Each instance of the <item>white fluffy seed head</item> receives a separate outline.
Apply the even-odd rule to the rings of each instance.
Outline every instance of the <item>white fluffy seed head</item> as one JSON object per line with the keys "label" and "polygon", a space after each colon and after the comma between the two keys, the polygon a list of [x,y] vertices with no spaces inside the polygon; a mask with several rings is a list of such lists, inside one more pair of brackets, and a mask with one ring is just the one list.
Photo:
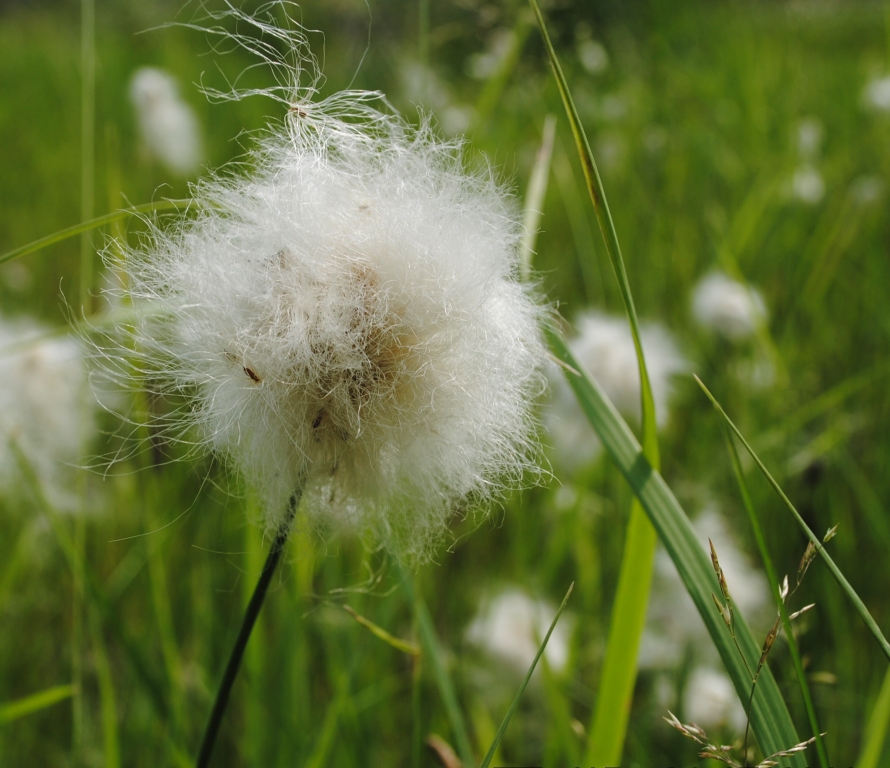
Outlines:
{"label": "white fluffy seed head", "polygon": [[33,321],[0,319],[0,364],[5,382],[0,389],[0,484],[8,489],[25,485],[14,445],[18,447],[34,471],[48,500],[58,509],[67,510],[76,506],[76,496],[73,492],[72,468],[83,456],[84,441],[93,426],[94,402],[89,388],[82,347],[76,338],[56,337],[46,328]]}
{"label": "white fluffy seed head", "polygon": [[721,272],[712,272],[704,277],[693,290],[692,299],[693,314],[697,322],[706,328],[718,333],[733,341],[741,341],[753,335],[760,323],[766,322],[767,314],[765,303],[759,291],[733,279]]}
{"label": "white fluffy seed head", "polygon": [[135,109],[141,137],[150,153],[172,172],[181,176],[189,175],[197,169],[202,159],[202,145],[197,118],[191,108],[181,100],[175,79],[163,70],[145,66],[135,72],[130,83],[130,99]]}
{"label": "white fluffy seed head", "polygon": [[487,173],[468,173],[457,145],[440,142],[428,126],[411,128],[372,93],[342,93],[322,103],[305,101],[306,91],[295,90],[284,125],[273,129],[257,151],[251,175],[214,178],[195,187],[195,217],[168,231],[157,230],[145,251],[129,254],[131,295],[163,312],[162,320],[149,320],[137,330],[148,368],[162,368],[173,389],[196,394],[191,416],[205,444],[225,456],[265,494],[271,524],[284,513],[288,496],[299,486],[305,486],[303,509],[316,522],[338,521],[358,528],[405,560],[425,557],[453,514],[521,482],[535,467],[533,400],[543,389],[541,368],[545,353],[538,326],[541,310],[517,279],[518,216],[510,195]]}
{"label": "white fluffy seed head", "polygon": [[[615,406],[627,417],[639,420],[641,400],[639,369],[631,332],[626,318],[587,311],[576,322],[577,334],[569,343],[572,352],[587,373],[597,381]],[[553,400],[545,412],[545,422],[552,439],[560,466],[569,470],[590,462],[599,453],[600,444],[582,411],[562,371],[553,366],[550,371]],[[659,427],[665,426],[669,419],[669,402],[673,389],[673,378],[689,371],[690,364],[670,332],[661,325],[650,323],[641,326],[641,339],[656,408],[656,419]]]}

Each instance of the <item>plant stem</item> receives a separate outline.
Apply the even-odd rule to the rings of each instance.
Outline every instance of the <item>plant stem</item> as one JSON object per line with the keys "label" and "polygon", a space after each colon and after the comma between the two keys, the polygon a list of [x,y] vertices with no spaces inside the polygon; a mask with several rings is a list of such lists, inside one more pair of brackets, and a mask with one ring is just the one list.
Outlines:
{"label": "plant stem", "polygon": [[287,514],[278,529],[258,581],[248,605],[238,635],[227,663],[205,731],[196,763],[196,768],[204,768],[208,766],[235,679],[239,670],[244,653],[284,547],[287,541],[292,523],[302,494],[302,490],[296,490],[290,497]]}

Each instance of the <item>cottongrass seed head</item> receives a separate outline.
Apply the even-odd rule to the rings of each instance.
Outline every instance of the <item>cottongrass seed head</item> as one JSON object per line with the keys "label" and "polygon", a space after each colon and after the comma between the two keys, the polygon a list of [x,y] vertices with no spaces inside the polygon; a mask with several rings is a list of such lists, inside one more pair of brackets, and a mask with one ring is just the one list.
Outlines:
{"label": "cottongrass seed head", "polygon": [[170,74],[158,68],[142,67],[134,73],[130,82],[130,99],[134,107],[141,137],[148,151],[170,171],[178,176],[186,176],[197,170],[202,158],[202,145],[198,121],[191,107],[181,99],[176,81]]}
{"label": "cottongrass seed head", "polygon": [[766,305],[759,291],[740,282],[719,271],[714,271],[702,278],[693,290],[692,297],[692,309],[695,320],[704,327],[722,335],[731,341],[737,342],[751,337],[755,332],[759,324],[765,322],[767,318]]}
{"label": "cottongrass seed head", "polygon": [[[147,371],[160,369],[174,391],[196,394],[189,421],[197,426],[203,444],[224,456],[265,495],[270,525],[279,522],[296,487],[304,488],[305,519],[323,526],[333,521],[360,530],[404,560],[424,559],[456,510],[464,512],[520,483],[538,464],[532,403],[542,389],[545,352],[538,326],[542,311],[517,278],[520,226],[514,201],[489,172],[468,173],[458,144],[441,142],[426,122],[415,129],[392,111],[379,93],[345,92],[313,103],[314,89],[299,86],[300,73],[312,68],[301,33],[240,15],[258,34],[233,39],[268,58],[287,84],[261,92],[286,104],[286,118],[260,141],[249,175],[219,175],[194,186],[194,216],[165,231],[155,227],[146,248],[129,254],[131,296],[163,315],[134,329]],[[274,59],[270,36],[287,45],[293,60]]]}

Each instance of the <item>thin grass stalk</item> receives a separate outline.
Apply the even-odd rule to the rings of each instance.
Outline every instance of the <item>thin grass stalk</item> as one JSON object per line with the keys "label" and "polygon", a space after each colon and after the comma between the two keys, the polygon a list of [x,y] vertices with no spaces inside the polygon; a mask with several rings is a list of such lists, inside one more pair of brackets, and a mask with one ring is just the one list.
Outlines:
{"label": "thin grass stalk", "polygon": [[[81,221],[93,218],[95,191],[95,0],[80,0],[81,20],[81,148]],[[86,534],[84,516],[78,515],[74,522],[74,545],[78,554],[77,567],[73,569],[75,592],[72,602],[72,671],[74,684],[79,690],[83,689],[83,658],[86,647],[86,628],[88,608],[84,599],[84,579],[83,570]],[[83,232],[80,243],[79,302],[82,312],[89,313],[93,258],[92,246],[88,233]],[[84,762],[84,731],[85,715],[83,697],[75,697],[72,709],[72,733],[74,758],[76,762]]]}
{"label": "thin grass stalk", "polygon": [[[585,761],[594,764],[618,763],[622,755],[637,667],[637,654],[645,622],[657,537],[640,504],[635,501],[631,507],[616,599],[610,621],[610,628],[600,690],[593,716]],[[616,276],[630,326],[638,362],[641,387],[642,440],[644,454],[652,467],[657,469],[660,464],[654,402],[642,346],[638,319],[616,231],[597,166],[537,1],[530,0],[574,137],[589,193],[608,254]]]}
{"label": "thin grass stalk", "polygon": [[403,569],[401,573],[403,586],[413,609],[423,647],[429,659],[435,681],[439,690],[451,728],[456,747],[465,768],[474,765],[475,761],[468,732],[457,698],[453,684],[448,674],[440,645],[428,609],[419,594],[415,589],[410,575]]}
{"label": "thin grass stalk", "polygon": [[53,687],[9,702],[0,703],[0,725],[4,725],[42,710],[78,695],[77,689],[73,685],[68,684]]}
{"label": "thin grass stalk", "polygon": [[798,682],[801,689],[809,723],[816,740],[816,749],[822,768],[830,768],[830,762],[821,732],[803,666],[798,646],[792,628],[785,602],[781,597],[779,580],[767,548],[764,533],[745,480],[744,473],[732,435],[724,424],[727,447],[743,501],[764,565],[769,583],[780,614]]}
{"label": "thin grass stalk", "polygon": [[519,703],[520,699],[528,684],[540,658],[543,654],[552,633],[565,607],[574,588],[574,582],[572,582],[539,648],[504,718],[486,755],[479,768],[488,768],[502,738]]}
{"label": "thin grass stalk", "polygon": [[[95,202],[95,0],[81,0],[81,103],[81,220],[87,221],[93,218]],[[88,306],[93,279],[93,250],[89,236],[84,232],[81,239],[80,270],[80,305],[89,314]]]}
{"label": "thin grass stalk", "polygon": [[189,205],[192,201],[188,199],[176,199],[159,201],[137,205],[125,209],[100,216],[58,231],[1,255],[0,264],[41,250],[55,244],[110,223],[116,222],[131,216],[146,213],[154,213],[180,209]]}
{"label": "thin grass stalk", "polygon": [[103,768],[117,768],[121,765],[120,746],[118,727],[119,718],[113,677],[105,640],[102,633],[101,621],[95,608],[91,606],[87,610],[91,633],[91,638],[101,705],[101,716],[103,739]]}
{"label": "thin grass stalk", "polygon": [[836,580],[841,587],[886,656],[890,661],[890,645],[863,602],[826,550],[821,539],[814,534],[785,493],[739,430],[701,380],[696,376],[696,381],[760,469],[770,484],[792,514],[807,537],[815,547]]}
{"label": "thin grass stalk", "polygon": [[286,544],[301,496],[302,490],[295,490],[290,498],[286,517],[279,526],[255,589],[248,605],[237,637],[228,661],[207,723],[196,763],[197,768],[206,768],[209,764],[233,685],[237,676],[246,647],[264,601],[273,576],[280,560],[283,549]]}
{"label": "thin grass stalk", "polygon": [[[736,643],[729,637],[723,619],[715,609],[712,596],[720,591],[712,564],[688,518],[662,477],[646,459],[636,438],[595,381],[590,379],[580,369],[564,340],[554,328],[544,327],[553,356],[563,364],[567,378],[584,412],[612,459],[641,503],[673,562],[709,633],[742,702],[747,703],[750,693],[751,669],[756,668],[762,646],[755,641],[741,615],[735,617]],[[756,740],[764,753],[771,754],[801,743],[777,684],[768,666],[764,666],[759,679],[757,693],[751,708],[751,722]],[[807,764],[803,755],[795,754],[785,760],[784,768],[804,768]]]}
{"label": "thin grass stalk", "polygon": [[547,188],[555,135],[556,117],[549,113],[545,118],[541,141],[529,181],[523,213],[523,234],[520,246],[520,277],[526,283],[531,278],[532,261]]}

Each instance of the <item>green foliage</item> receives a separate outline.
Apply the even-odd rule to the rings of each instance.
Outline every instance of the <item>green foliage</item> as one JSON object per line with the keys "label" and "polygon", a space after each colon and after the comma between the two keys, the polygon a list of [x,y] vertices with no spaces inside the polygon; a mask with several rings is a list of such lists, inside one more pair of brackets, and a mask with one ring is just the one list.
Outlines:
{"label": "green foliage", "polygon": [[[890,346],[887,185],[890,180],[890,115],[863,108],[864,84],[890,71],[883,8],[871,3],[771,4],[703,3],[551,4],[547,22],[602,179],[639,318],[660,320],[677,333],[707,383],[812,531],[839,525],[830,556],[879,628],[890,626],[887,504],[890,493],[890,396],[885,377]],[[455,543],[413,576],[416,604],[392,564],[348,537],[322,539],[301,529],[290,543],[247,651],[215,755],[215,765],[427,765],[436,759],[418,747],[433,732],[478,762],[487,753],[523,676],[488,658],[464,636],[482,598],[511,583],[558,604],[569,581],[577,585],[560,623],[575,619],[567,668],[542,669],[523,692],[493,763],[580,765],[599,691],[632,495],[620,471],[604,459],[570,477],[552,456],[553,482],[510,497],[489,521],[455,518]],[[188,447],[151,443],[128,423],[104,413],[78,480],[81,514],[53,514],[32,484],[0,489],[0,711],[18,718],[0,726],[0,764],[22,765],[188,765],[193,759],[212,699],[267,547],[252,496],[213,459],[191,456]],[[486,153],[496,170],[526,190],[547,114],[560,114],[534,260],[543,290],[568,320],[588,306],[619,313],[625,304],[607,262],[556,85],[524,3],[371,2],[305,2],[305,26],[324,31],[323,95],[349,86],[381,89],[409,116],[418,102],[430,105],[447,131],[462,107],[482,104],[484,115],[470,122],[470,161]],[[188,196],[188,186],[142,156],[125,89],[135,67],[154,64],[171,70],[204,127],[210,168],[240,158],[278,106],[265,99],[209,104],[192,85],[268,85],[268,74],[238,54],[212,55],[202,35],[176,26],[135,34],[177,18],[178,3],[102,5],[96,28],[95,215]],[[0,212],[0,255],[80,224],[80,10],[67,2],[36,10],[14,3],[0,10],[0,143],[4,151]],[[799,594],[817,607],[797,621],[801,667],[833,763],[882,765],[889,710],[884,655],[825,563],[816,557]],[[718,419],[692,380],[678,382],[669,425],[659,436],[663,479],[689,517],[714,504],[731,518],[751,552],[756,551]],[[4,316],[33,315],[60,329],[80,318],[79,243],[71,238],[0,264],[0,307]],[[753,340],[733,345],[702,333],[689,318],[689,291],[702,274],[718,266],[749,281],[763,292],[771,317]],[[645,671],[635,686],[621,766],[694,763],[694,745],[664,724],[659,676]],[[741,455],[750,500],[775,567],[797,562],[808,541],[783,502]],[[758,718],[783,697],[800,740],[812,734],[790,651],[777,640]],[[788,191],[800,159],[797,126],[810,115],[825,128],[821,150],[811,161],[825,181],[824,197],[807,205]],[[383,641],[338,606],[344,603],[386,634],[422,648],[418,659]],[[139,238],[139,219],[129,216],[91,234],[96,249],[108,234]],[[609,67],[591,72],[578,55],[585,40],[597,40],[608,53]],[[430,69],[423,94],[409,83],[409,64],[425,57]],[[707,582],[699,555],[688,544],[679,558]],[[667,675],[676,692],[688,681],[687,664]],[[514,56],[502,67],[483,57],[499,49]],[[518,35],[498,49],[496,32]],[[743,672],[726,656],[738,686]]]}

